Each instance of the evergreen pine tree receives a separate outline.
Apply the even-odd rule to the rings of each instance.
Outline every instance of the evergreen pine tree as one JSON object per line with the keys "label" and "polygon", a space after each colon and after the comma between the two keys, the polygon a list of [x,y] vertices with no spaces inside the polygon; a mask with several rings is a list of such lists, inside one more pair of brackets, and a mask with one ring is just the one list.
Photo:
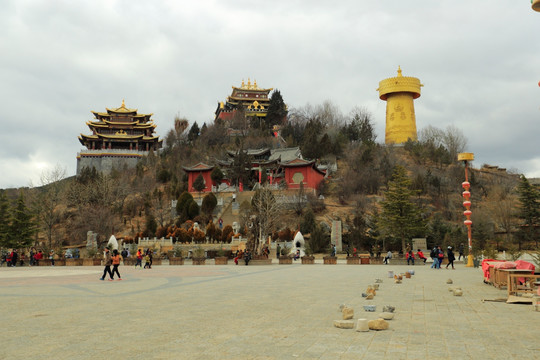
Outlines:
{"label": "evergreen pine tree", "polygon": [[521,240],[530,241],[534,238],[536,242],[536,247],[538,247],[538,238],[535,234],[540,221],[540,193],[531,185],[526,177],[522,175],[520,181],[518,188],[520,206],[518,216],[522,221],[522,230],[520,231],[519,242],[519,250],[521,250]]}
{"label": "evergreen pine tree", "polygon": [[271,95],[268,109],[267,113],[266,120],[270,128],[274,125],[279,125],[283,124],[286,118],[287,114],[287,107],[281,95],[279,90],[276,89]]}
{"label": "evergreen pine tree", "polygon": [[21,192],[16,202],[16,205],[13,211],[12,221],[10,225],[9,238],[10,246],[18,248],[27,246],[31,244],[33,240],[32,236],[35,234],[35,225],[32,218],[32,215],[25,203],[23,193]]}
{"label": "evergreen pine tree", "polygon": [[4,190],[0,190],[0,247],[9,247],[9,238],[11,218],[9,202]]}
{"label": "evergreen pine tree", "polygon": [[388,185],[388,189],[385,193],[385,199],[381,203],[382,207],[381,220],[383,227],[389,235],[401,240],[402,249],[405,250],[405,242],[415,236],[424,234],[425,230],[424,220],[422,219],[420,209],[411,199],[415,195],[415,191],[411,189],[411,181],[407,176],[405,167],[397,165],[394,170],[393,175]]}

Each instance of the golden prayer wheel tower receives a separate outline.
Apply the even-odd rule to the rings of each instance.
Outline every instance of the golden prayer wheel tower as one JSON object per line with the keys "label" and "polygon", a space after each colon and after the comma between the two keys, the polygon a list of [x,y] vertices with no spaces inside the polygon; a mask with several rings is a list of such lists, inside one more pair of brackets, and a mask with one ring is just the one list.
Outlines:
{"label": "golden prayer wheel tower", "polygon": [[398,66],[397,77],[388,78],[379,82],[379,96],[381,100],[387,101],[386,112],[386,121],[385,144],[401,144],[407,142],[408,139],[417,140],[417,135],[415,113],[413,100],[420,97],[420,88],[423,86],[418,78],[412,77],[404,77],[400,68]]}

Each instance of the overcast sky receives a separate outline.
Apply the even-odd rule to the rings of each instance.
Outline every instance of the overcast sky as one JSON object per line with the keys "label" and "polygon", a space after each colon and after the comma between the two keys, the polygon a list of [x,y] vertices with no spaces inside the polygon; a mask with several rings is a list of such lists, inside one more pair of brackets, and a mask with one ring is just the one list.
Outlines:
{"label": "overcast sky", "polygon": [[384,142],[385,102],[378,100],[378,81],[395,76],[400,65],[404,76],[418,77],[424,85],[421,97],[415,101],[417,129],[431,125],[443,129],[452,124],[465,133],[469,143],[467,151],[475,153],[475,168],[485,163],[512,169],[529,177],[540,177],[540,154],[538,143],[540,132],[540,14],[531,10],[530,0],[420,0],[268,1],[246,0],[223,1],[47,0],[2,0],[0,12],[0,188],[38,185],[41,173],[58,165],[64,167],[68,175],[75,175],[77,152],[83,149],[77,138],[80,133],[91,134],[85,123],[93,118],[91,112],[120,107],[123,98],[128,108],[138,108],[140,113],[152,113],[158,135],[165,137],[177,114],[199,124],[212,122],[217,103],[230,95],[231,86],[240,86],[243,79],[256,80],[259,87],[279,89],[289,108],[321,104],[328,99],[345,113],[357,106],[366,108],[373,116],[379,142]]}

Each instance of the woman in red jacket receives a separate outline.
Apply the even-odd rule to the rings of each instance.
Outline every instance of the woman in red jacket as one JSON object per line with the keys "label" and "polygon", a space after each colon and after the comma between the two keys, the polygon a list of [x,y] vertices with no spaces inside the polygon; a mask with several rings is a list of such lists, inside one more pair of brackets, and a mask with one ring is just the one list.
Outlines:
{"label": "woman in red jacket", "polygon": [[417,249],[417,255],[419,259],[423,260],[424,264],[426,263],[427,258],[426,258],[421,250],[422,249]]}

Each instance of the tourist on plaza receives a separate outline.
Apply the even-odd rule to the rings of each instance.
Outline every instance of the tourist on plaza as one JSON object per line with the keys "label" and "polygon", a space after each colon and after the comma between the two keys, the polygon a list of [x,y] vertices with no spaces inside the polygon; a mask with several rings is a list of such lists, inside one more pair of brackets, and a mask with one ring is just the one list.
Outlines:
{"label": "tourist on plaza", "polygon": [[389,250],[383,261],[384,264],[388,264],[388,262],[392,257],[392,252]]}
{"label": "tourist on plaza", "polygon": [[35,261],[34,256],[36,253],[35,249],[36,248],[32,247],[29,254],[29,265],[32,266],[33,266]]}
{"label": "tourist on plaza", "polygon": [[112,274],[113,280],[114,278],[114,274],[116,273],[118,277],[118,280],[122,280],[121,276],[118,270],[118,269],[120,262],[120,254],[119,254],[117,249],[113,249],[113,254],[111,258],[113,267]]}
{"label": "tourist on plaza", "polygon": [[434,269],[440,268],[439,257],[439,250],[438,252],[439,247],[437,246],[436,246],[431,250],[430,255],[430,256],[433,260],[433,264],[432,262],[431,268],[436,268]]}
{"label": "tourist on plaza", "polygon": [[42,250],[39,250],[34,256],[34,265],[37,266],[39,265],[39,262],[42,258],[43,260],[43,255]]}
{"label": "tourist on plaza", "polygon": [[150,254],[147,252],[145,256],[145,264],[144,266],[145,270],[146,268],[150,269],[151,267],[151,263]]}
{"label": "tourist on plaza", "polygon": [[11,267],[12,266],[13,252],[14,251],[8,251],[8,254],[6,256],[6,261],[7,267]]}
{"label": "tourist on plaza", "polygon": [[247,266],[248,264],[251,259],[251,253],[248,248],[247,250],[246,248],[245,254],[244,252],[244,257],[245,265]]}
{"label": "tourist on plaza", "polygon": [[153,254],[151,249],[147,249],[146,253],[149,257],[149,267],[150,269],[153,263]]}
{"label": "tourist on plaza", "polygon": [[419,259],[423,260],[424,265],[425,264],[427,259],[424,255],[422,251],[420,250],[422,249],[417,249],[417,255]]}
{"label": "tourist on plaza", "polygon": [[299,257],[300,259],[300,250],[297,250],[293,258],[295,262]]}
{"label": "tourist on plaza", "polygon": [[20,261],[19,259],[20,266],[24,266],[25,255],[23,251],[20,256]]}
{"label": "tourist on plaza", "polygon": [[103,274],[100,280],[104,280],[107,273],[109,274],[109,281],[113,281],[113,275],[111,271],[111,267],[112,261],[111,255],[109,251],[109,248],[106,247],[104,250],[104,265],[105,265]]}
{"label": "tourist on plaza", "polygon": [[412,260],[412,265],[414,265],[415,259],[415,258],[414,254],[412,250],[409,250],[406,254],[407,261],[407,265],[409,265]]}
{"label": "tourist on plaza", "polygon": [[136,256],[137,260],[136,261],[135,268],[136,268],[138,264],[141,269],[142,267],[142,253],[140,249],[138,249]]}
{"label": "tourist on plaza", "polygon": [[51,261],[51,265],[54,266],[55,266],[54,257],[54,250],[51,250],[49,254],[49,258]]}
{"label": "tourist on plaza", "polygon": [[459,251],[459,255],[458,260],[461,260],[462,255],[464,259],[464,245],[462,242],[459,246],[458,251]]}
{"label": "tourist on plaza", "polygon": [[128,253],[127,249],[124,248],[121,253],[122,258],[125,259],[128,257]]}
{"label": "tourist on plaza", "polygon": [[241,250],[237,250],[236,255],[234,259],[235,264],[238,265],[239,258],[240,259],[241,259],[243,255],[243,252]]}
{"label": "tourist on plaza", "polygon": [[380,245],[377,245],[376,255],[377,259],[380,259],[381,255],[381,250]]}
{"label": "tourist on plaza", "polygon": [[331,256],[334,257],[336,256],[336,247],[334,243],[332,246],[332,249]]}
{"label": "tourist on plaza", "polygon": [[444,253],[440,246],[438,248],[438,254],[439,266],[438,268],[440,269],[443,263],[444,257]]}
{"label": "tourist on plaza", "polygon": [[18,258],[18,254],[16,249],[13,249],[12,253],[11,266],[15,267],[17,263]]}
{"label": "tourist on plaza", "polygon": [[454,268],[455,270],[454,266],[455,256],[452,250],[452,247],[450,246],[448,246],[447,252],[448,260],[448,264],[446,265],[446,269],[448,269],[448,266],[451,265],[453,270]]}
{"label": "tourist on plaza", "polygon": [[277,245],[276,253],[276,257],[278,260],[281,254],[281,249],[280,244]]}

